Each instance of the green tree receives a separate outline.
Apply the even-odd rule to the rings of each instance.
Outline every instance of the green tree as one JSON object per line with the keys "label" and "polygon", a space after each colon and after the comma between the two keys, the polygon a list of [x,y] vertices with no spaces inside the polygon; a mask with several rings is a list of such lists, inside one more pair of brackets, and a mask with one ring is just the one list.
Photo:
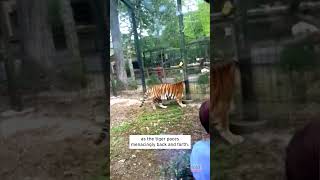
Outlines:
{"label": "green tree", "polygon": [[[148,0],[137,0],[132,2],[135,3],[135,7],[140,7],[135,9],[135,14],[137,15],[138,29],[141,41],[140,41],[142,49],[150,49],[169,46],[178,47],[178,20],[176,16],[176,6],[175,1],[169,0],[160,0],[156,1]],[[120,21],[125,21],[128,17],[128,10],[124,5],[120,5]],[[130,34],[132,30],[130,25],[128,25],[129,33]],[[141,36],[144,34],[141,32],[147,32],[147,36]],[[127,37],[131,39],[131,36]]]}
{"label": "green tree", "polygon": [[200,1],[202,2],[198,2],[198,10],[193,12],[188,12],[190,13],[186,14],[184,18],[185,30],[186,41],[188,42],[202,37],[209,36],[210,32],[210,7],[207,3]]}
{"label": "green tree", "polygon": [[[133,0],[130,2],[134,3],[135,13],[137,15],[138,31],[140,34],[140,46],[143,51],[154,49],[167,48],[180,48],[179,31],[179,25],[178,21],[176,1],[170,0],[159,0],[155,1],[149,0]],[[210,5],[199,0],[197,4],[198,8],[198,11],[188,12],[185,16],[185,30],[189,33],[185,33],[187,42],[194,40],[201,37],[208,36],[210,31]],[[125,35],[122,35],[122,43],[124,48],[130,47],[134,47],[132,39],[132,27],[129,16],[127,7],[120,2],[119,9],[119,15],[122,26],[127,26],[129,33]],[[148,66],[151,62],[144,62],[144,66]],[[183,1],[184,5],[187,6],[187,1]],[[196,23],[190,21],[190,19],[194,20]]]}

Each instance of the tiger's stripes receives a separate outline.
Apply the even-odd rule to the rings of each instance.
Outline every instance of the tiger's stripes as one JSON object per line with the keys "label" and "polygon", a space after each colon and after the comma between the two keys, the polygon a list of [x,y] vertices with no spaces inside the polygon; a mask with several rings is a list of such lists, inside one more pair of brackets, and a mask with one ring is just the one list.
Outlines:
{"label": "tiger's stripes", "polygon": [[151,99],[152,101],[152,105],[153,109],[156,109],[155,103],[156,103],[162,108],[167,108],[167,106],[165,106],[162,104],[162,100],[176,100],[176,101],[181,107],[185,107],[186,105],[182,103],[183,92],[184,90],[184,85],[185,81],[182,81],[174,84],[170,84],[168,83],[156,85],[147,90],[143,97],[140,107],[142,107],[144,103],[147,99]]}
{"label": "tiger's stripes", "polygon": [[[97,123],[96,119],[97,117],[97,108],[99,108],[99,105],[103,104],[98,100],[94,99],[93,100],[89,100],[88,104],[89,104],[88,112],[90,121]],[[103,126],[100,131],[100,132],[97,136],[94,141],[94,144],[98,145],[102,143],[106,138],[109,132],[108,121],[109,117],[107,116],[105,116],[104,123],[103,121]],[[109,108],[105,108],[107,109],[106,115],[107,115],[109,114]]]}
{"label": "tiger's stripes", "polygon": [[106,139],[108,131],[108,128],[105,126],[104,126],[99,134],[99,135],[94,141],[95,144],[98,145],[102,143],[104,139],[105,140]]}

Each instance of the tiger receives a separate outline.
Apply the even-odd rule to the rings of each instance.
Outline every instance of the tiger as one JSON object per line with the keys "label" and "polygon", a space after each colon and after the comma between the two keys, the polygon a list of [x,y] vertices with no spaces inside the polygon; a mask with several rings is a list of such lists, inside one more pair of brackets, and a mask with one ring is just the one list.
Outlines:
{"label": "tiger", "polygon": [[186,105],[182,103],[183,92],[184,90],[184,84],[186,83],[186,79],[185,81],[182,81],[172,84],[167,83],[156,85],[147,90],[146,93],[145,93],[140,106],[141,108],[144,104],[145,100],[150,99],[152,100],[152,107],[155,111],[156,108],[155,103],[156,103],[162,108],[167,108],[167,106],[165,106],[162,104],[162,100],[176,100],[176,101],[180,107],[186,107]]}
{"label": "tiger", "polygon": [[210,81],[210,103],[209,107],[210,111],[210,123],[211,123],[210,127],[215,127],[215,129],[219,131],[220,135],[225,139],[231,144],[238,144],[244,141],[244,138],[241,136],[233,134],[230,130],[229,125],[229,113],[232,108],[232,102],[233,96],[235,89],[235,82],[236,73],[239,72],[238,66],[238,62],[233,60],[232,61],[226,60],[220,60],[211,64],[210,75],[211,76]]}

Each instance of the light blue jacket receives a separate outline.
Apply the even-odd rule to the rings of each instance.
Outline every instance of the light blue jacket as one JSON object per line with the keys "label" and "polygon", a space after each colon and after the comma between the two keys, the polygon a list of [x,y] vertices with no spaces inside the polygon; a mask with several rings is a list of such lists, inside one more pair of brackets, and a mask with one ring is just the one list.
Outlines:
{"label": "light blue jacket", "polygon": [[193,175],[196,180],[210,180],[210,140],[202,140],[197,142],[196,142],[193,147],[192,150],[190,157],[190,165],[191,171]]}

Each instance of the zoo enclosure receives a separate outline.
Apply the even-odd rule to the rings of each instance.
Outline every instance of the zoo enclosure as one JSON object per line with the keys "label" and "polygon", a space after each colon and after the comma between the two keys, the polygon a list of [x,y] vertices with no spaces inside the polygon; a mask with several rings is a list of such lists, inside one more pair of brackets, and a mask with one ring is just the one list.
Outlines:
{"label": "zoo enclosure", "polygon": [[[143,52],[143,64],[146,69],[146,77],[150,77],[152,74],[156,75],[159,67],[163,73],[164,79],[173,77],[179,75],[177,66],[181,61],[180,48],[161,48],[157,49],[153,49],[149,50]],[[194,74],[199,74],[201,69],[205,67],[209,68],[210,63],[209,56],[209,38],[193,41],[186,45],[186,47],[188,50],[186,53],[186,59],[188,71],[188,76]],[[138,73],[138,77],[140,76]]]}

